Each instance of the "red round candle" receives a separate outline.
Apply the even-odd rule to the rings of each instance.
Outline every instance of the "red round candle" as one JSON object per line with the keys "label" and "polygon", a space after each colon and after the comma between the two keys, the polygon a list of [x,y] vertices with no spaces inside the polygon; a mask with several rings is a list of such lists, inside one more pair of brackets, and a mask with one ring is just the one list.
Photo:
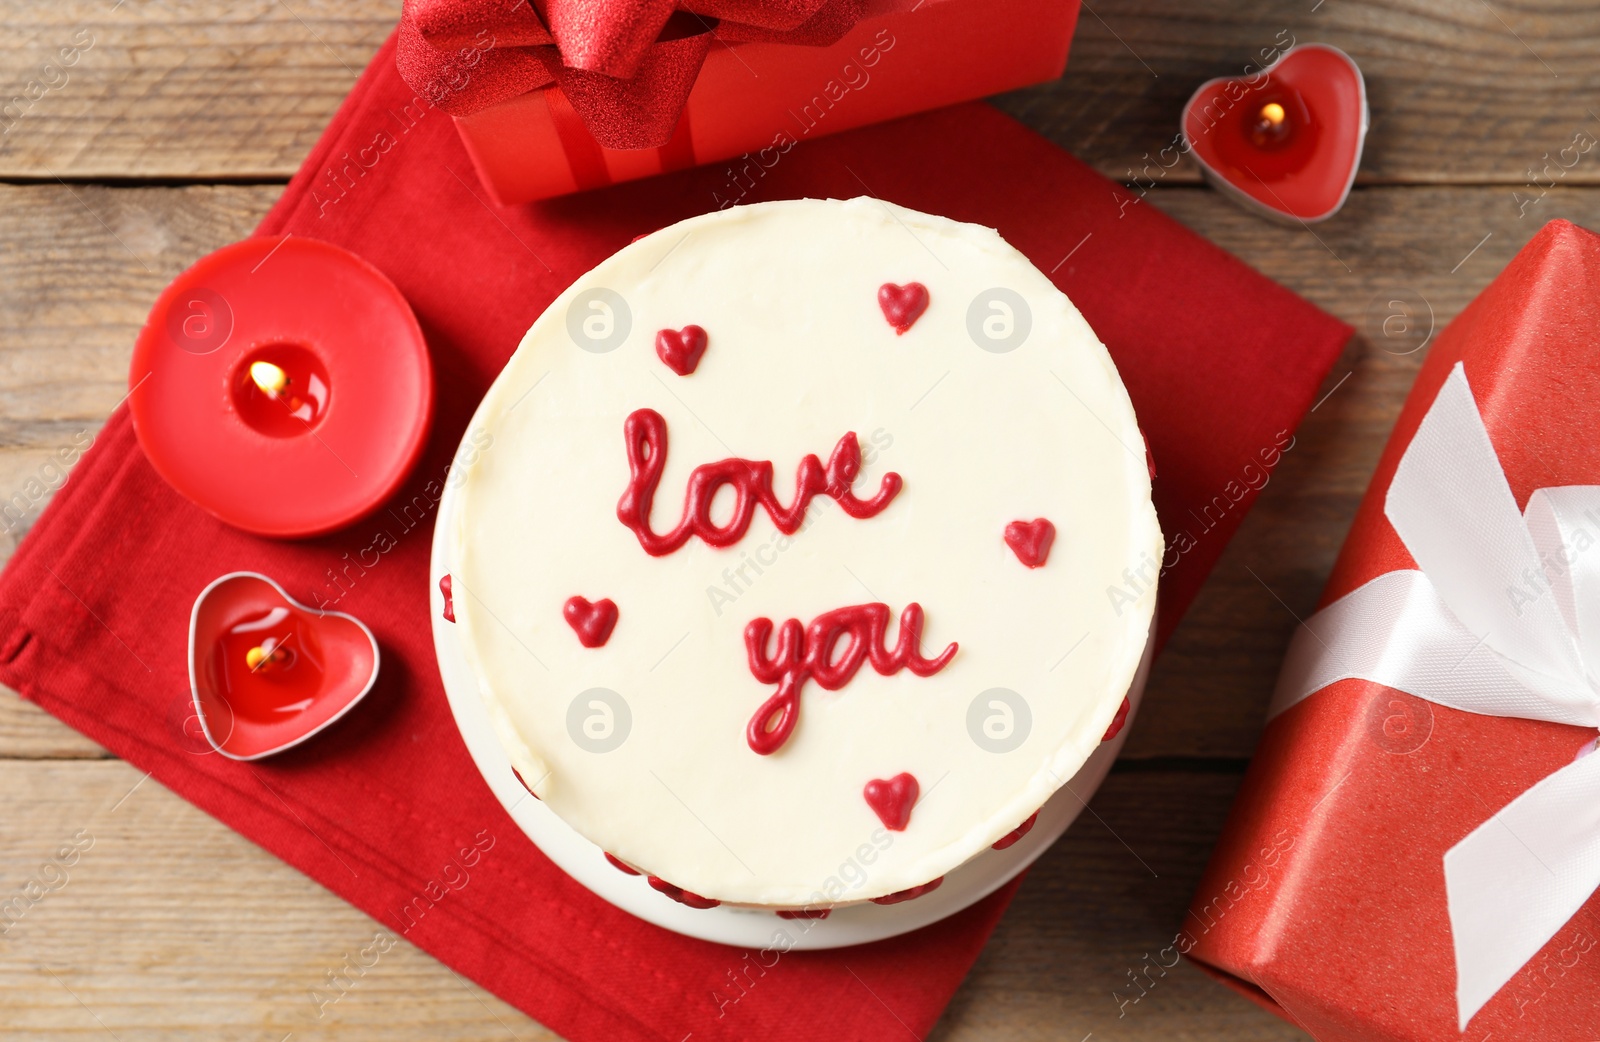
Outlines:
{"label": "red round candle", "polygon": [[157,472],[180,493],[228,524],[257,534],[288,538],[320,535],[349,524],[374,509],[396,491],[421,454],[431,422],[434,388],[426,343],[410,307],[393,283],[363,259],[326,242],[285,236],[252,238],[220,249],[197,262],[162,292],[137,340],[130,369],[130,409],[140,443]]}

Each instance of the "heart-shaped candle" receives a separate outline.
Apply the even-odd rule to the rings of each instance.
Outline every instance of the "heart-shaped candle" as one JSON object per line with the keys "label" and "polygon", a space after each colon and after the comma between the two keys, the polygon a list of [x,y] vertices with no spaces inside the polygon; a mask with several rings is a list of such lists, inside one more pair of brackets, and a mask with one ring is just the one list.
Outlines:
{"label": "heart-shaped candle", "polygon": [[1212,79],[1199,87],[1185,106],[1181,125],[1185,144],[1212,185],[1247,209],[1286,223],[1307,224],[1327,219],[1339,210],[1349,193],[1360,161],[1369,119],[1363,76],[1353,60],[1338,48],[1321,44],[1293,46],[1268,68],[1248,77]]}
{"label": "heart-shaped candle", "polygon": [[220,754],[234,760],[255,760],[297,745],[342,717],[371,690],[379,669],[379,650],[375,637],[363,623],[346,613],[316,611],[291,599],[273,580],[254,572],[235,572],[216,579],[196,599],[190,620],[189,667],[194,709],[209,742]]}

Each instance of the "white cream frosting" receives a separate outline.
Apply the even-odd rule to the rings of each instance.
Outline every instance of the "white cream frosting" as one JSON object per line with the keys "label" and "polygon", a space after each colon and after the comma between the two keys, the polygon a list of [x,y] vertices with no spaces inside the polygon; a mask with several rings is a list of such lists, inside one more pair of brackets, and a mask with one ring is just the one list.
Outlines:
{"label": "white cream frosting", "polygon": [[[576,281],[535,323],[481,404],[469,435],[481,449],[463,472],[453,543],[455,612],[465,654],[511,762],[553,811],[601,848],[686,890],[727,902],[776,907],[855,902],[921,885],[980,853],[1034,812],[1094,751],[1132,680],[1148,635],[1162,545],[1135,413],[1108,354],[1070,300],[994,231],[864,199],[762,203],[696,217],[639,239]],[[650,557],[615,512],[629,478],[623,420],[645,406],[665,417],[670,446],[651,521],[657,533],[677,525],[690,471],[730,457],[773,461],[777,498],[791,501],[797,464],[809,452],[826,462],[840,436],[856,431],[865,461],[854,491],[869,499],[891,469],[905,486],[880,515],[855,520],[824,494],[812,501],[803,530],[784,537],[759,507],[745,538],[722,550],[695,539],[668,556]],[[805,683],[795,732],[777,753],[761,757],[746,745],[745,724],[776,688],[751,676],[742,633],[753,618],[810,620],[835,608],[872,602],[924,607],[924,654],[958,643],[956,657],[933,677],[862,669],[838,692]],[[866,782],[911,772],[923,791],[904,832],[887,832],[862,795]],[[979,696],[997,687],[1018,693],[1032,718],[1025,741],[1009,752],[987,750],[968,731],[973,712],[1003,734],[1005,712]],[[568,732],[571,706],[603,737],[607,711],[578,696],[597,687],[617,693],[627,709],[626,738],[607,752],[586,748]],[[604,647],[583,648],[561,611],[571,595],[614,600],[620,619]],[[695,323],[710,341],[695,373],[679,377],[655,356],[656,331]],[[1048,517],[1058,530],[1045,567],[1025,568],[1002,539],[1008,522]],[[917,281],[929,288],[929,308],[900,336],[878,308],[879,285]],[[1018,328],[1016,309],[973,300],[998,287],[1025,301],[1030,331],[1012,351],[984,350]],[[591,333],[621,340],[611,350],[583,350],[568,331],[575,301]],[[627,311],[587,305],[597,287],[619,295]],[[726,490],[714,518],[732,508]]]}

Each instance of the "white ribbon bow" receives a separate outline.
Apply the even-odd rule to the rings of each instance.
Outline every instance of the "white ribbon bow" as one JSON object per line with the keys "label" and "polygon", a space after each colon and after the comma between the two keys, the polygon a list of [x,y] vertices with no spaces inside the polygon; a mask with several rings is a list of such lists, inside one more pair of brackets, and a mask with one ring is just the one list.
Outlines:
{"label": "white ribbon bow", "polygon": [[[1378,577],[1318,612],[1294,635],[1269,713],[1273,716],[1340,679],[1360,677],[1460,711],[1600,727],[1600,485],[1539,488],[1519,512],[1459,362],[1444,384],[1398,466],[1384,505],[1386,515],[1421,570],[1394,571]],[[1460,1029],[1548,942],[1600,886],[1600,755],[1585,755],[1538,782],[1445,853],[1444,872],[1457,971],[1457,1002]]]}

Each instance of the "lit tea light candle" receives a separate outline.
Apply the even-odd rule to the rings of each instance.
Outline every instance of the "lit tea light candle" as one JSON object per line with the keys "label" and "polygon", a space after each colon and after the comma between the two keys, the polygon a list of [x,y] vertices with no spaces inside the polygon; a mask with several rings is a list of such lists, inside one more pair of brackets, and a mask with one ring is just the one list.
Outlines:
{"label": "lit tea light candle", "polygon": [[1369,120],[1364,81],[1358,68],[1345,52],[1331,46],[1311,44],[1292,47],[1267,69],[1244,79],[1216,79],[1203,84],[1184,107],[1183,138],[1208,180],[1223,193],[1253,211],[1287,223],[1303,224],[1328,219],[1344,204],[1357,172]]}
{"label": "lit tea light candle", "polygon": [[354,617],[335,611],[320,611],[294,601],[272,580],[258,573],[240,572],[221,576],[198,595],[190,617],[189,666],[193,713],[211,747],[230,759],[254,760],[300,744],[342,717],[372,689],[379,671],[379,647],[370,629]]}
{"label": "lit tea light candle", "polygon": [[1283,143],[1293,130],[1293,125],[1287,118],[1286,110],[1281,103],[1274,101],[1262,105],[1258,111],[1255,122],[1251,129],[1250,136],[1253,143],[1260,147],[1269,148]]}
{"label": "lit tea light candle", "polygon": [[411,309],[392,282],[365,261],[333,245],[309,239],[261,237],[226,247],[200,260],[162,292],[137,340],[130,372],[130,407],[140,443],[155,469],[178,491],[225,522],[260,535],[294,538],[331,532],[368,514],[397,490],[422,452],[431,419],[434,383],[425,342]]}
{"label": "lit tea light candle", "polygon": [[271,672],[289,668],[293,663],[292,653],[288,647],[274,638],[268,638],[261,644],[250,648],[246,653],[245,659],[247,668],[253,673]]}

